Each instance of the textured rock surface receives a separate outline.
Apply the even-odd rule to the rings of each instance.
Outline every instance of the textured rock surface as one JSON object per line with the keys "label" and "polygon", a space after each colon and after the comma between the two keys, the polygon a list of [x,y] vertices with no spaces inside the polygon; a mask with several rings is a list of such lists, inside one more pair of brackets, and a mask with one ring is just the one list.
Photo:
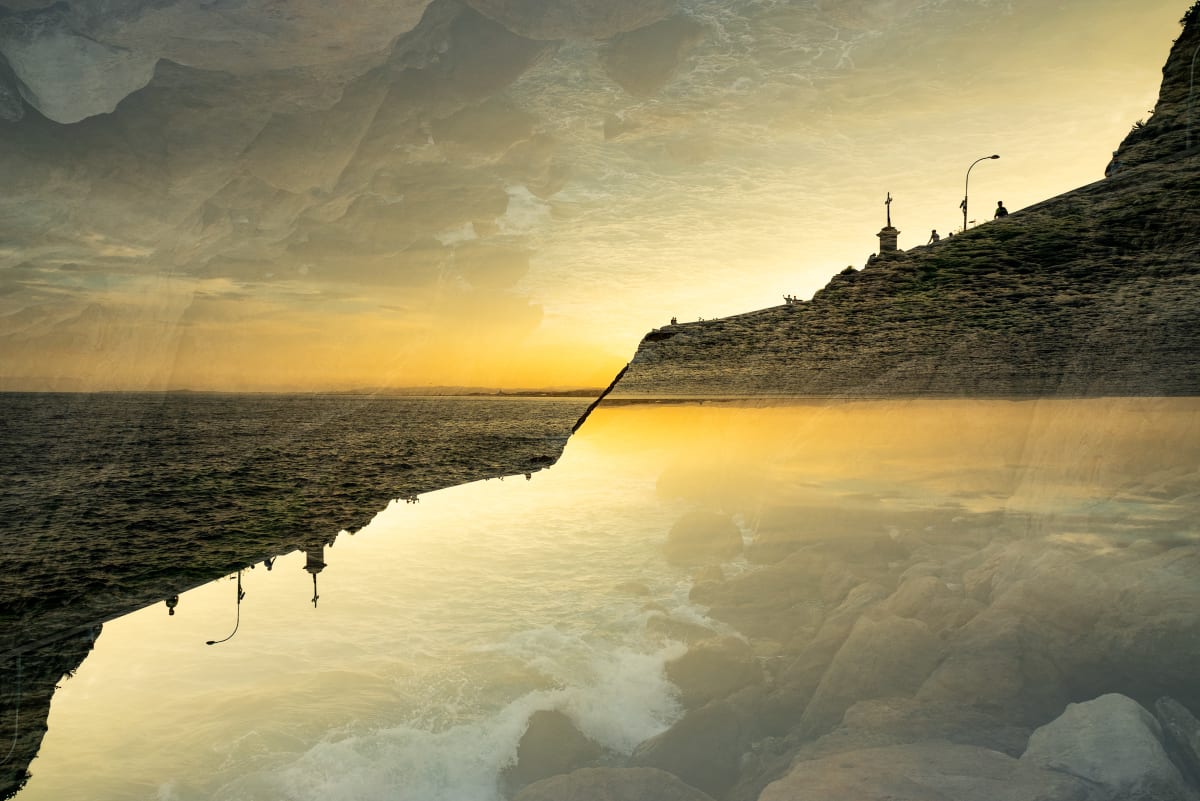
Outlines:
{"label": "textured rock surface", "polygon": [[1087,702],[1069,705],[1061,717],[1033,732],[1021,761],[1081,778],[1104,788],[1112,798],[1127,801],[1189,801],[1197,797],[1186,785],[1178,770],[1168,757],[1161,743],[1161,730],[1153,715],[1132,699],[1118,694],[1108,694]]}
{"label": "textured rock surface", "polygon": [[801,731],[807,734],[822,734],[841,722],[844,712],[857,701],[887,697],[911,695],[921,686],[941,657],[941,645],[925,624],[921,621],[888,616],[875,617],[864,615],[857,622],[825,673],[801,719]]}
{"label": "textured rock surface", "polygon": [[75,123],[88,117],[113,111],[123,98],[147,85],[153,76],[157,57],[105,44],[69,31],[34,27],[27,33],[12,33],[0,28],[0,49],[18,80],[21,96],[49,119],[62,123]]}
{"label": "textured rock surface", "polygon": [[759,683],[762,679],[762,671],[748,645],[743,640],[727,637],[698,643],[690,647],[686,654],[668,663],[666,669],[667,676],[680,690],[680,699],[685,707],[692,708],[729,695],[743,687]]}
{"label": "textured rock surface", "polygon": [[704,36],[704,29],[700,24],[685,16],[673,17],[631,32],[614,36],[601,52],[601,62],[609,76],[631,94],[648,97],[667,83],[689,51]]}
{"label": "textured rock surface", "polygon": [[1200,205],[1199,155],[1145,164],[938,244],[879,259],[861,270],[837,276],[808,302],[711,321],[670,326],[647,335],[612,397],[731,396],[814,396],[819,397],[1187,395],[1200,392],[1200,367],[1192,356],[1200,349],[1200,282],[1195,259],[1200,243],[1195,214]]}
{"label": "textured rock surface", "polygon": [[602,754],[602,748],[584,736],[564,713],[553,710],[539,710],[532,715],[527,728],[518,745],[517,764],[505,774],[504,778],[511,795],[525,786],[549,777],[574,771],[599,758]]}
{"label": "textured rock surface", "polygon": [[1200,125],[1187,141],[1191,58],[1200,39],[1196,10],[1170,53],[1155,114],[1120,147],[1121,167],[1108,178],[932,245],[880,256],[861,270],[840,273],[810,301],[716,320],[668,326],[646,335],[613,397],[732,396],[813,396],[818,397],[1200,395],[1200,274],[1195,257],[1200,250],[1200,180]]}
{"label": "textured rock surface", "polygon": [[911,745],[849,752],[818,760],[797,762],[787,776],[767,786],[759,801],[796,801],[800,799],[820,799],[824,801],[1017,801],[1090,801],[1089,788],[1085,782],[1025,764],[1004,754],[982,748],[941,743],[922,743]]}
{"label": "textured rock surface", "polygon": [[662,19],[671,11],[672,0],[466,0],[473,8],[519,34],[534,39],[590,38],[603,39],[648,25]]}
{"label": "textured rock surface", "polygon": [[1164,744],[1175,763],[1194,786],[1200,787],[1200,722],[1191,711],[1174,699],[1165,696],[1155,702],[1154,711],[1163,733]]}
{"label": "textured rock surface", "polygon": [[567,775],[547,779],[528,786],[513,801],[650,801],[713,801],[707,794],[687,785],[671,774],[648,768],[594,768],[579,770]]}

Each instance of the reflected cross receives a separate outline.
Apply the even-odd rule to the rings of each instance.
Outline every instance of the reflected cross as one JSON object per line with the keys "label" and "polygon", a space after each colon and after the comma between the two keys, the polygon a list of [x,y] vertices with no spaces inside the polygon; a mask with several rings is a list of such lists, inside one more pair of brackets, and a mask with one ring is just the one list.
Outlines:
{"label": "reflected cross", "polygon": [[885,204],[887,211],[886,223],[887,227],[891,227],[890,210],[890,206],[893,200],[891,196],[889,191],[887,194],[887,199],[885,200]]}

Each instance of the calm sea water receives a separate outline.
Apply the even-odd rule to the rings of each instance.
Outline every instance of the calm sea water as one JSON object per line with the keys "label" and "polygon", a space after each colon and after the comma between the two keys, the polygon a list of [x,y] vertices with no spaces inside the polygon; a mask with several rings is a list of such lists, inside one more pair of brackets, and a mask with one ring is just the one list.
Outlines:
{"label": "calm sea water", "polygon": [[0,537],[9,569],[0,578],[0,654],[30,639],[31,629],[62,629],[104,619],[257,560],[334,538],[342,529],[355,530],[395,498],[414,498],[433,490],[490,477],[538,470],[555,462],[589,399],[414,398],[187,394],[9,394],[0,394]]}
{"label": "calm sea water", "polygon": [[[571,440],[553,469],[423,493],[419,503],[392,502],[356,533],[297,552],[203,584],[179,597],[173,616],[162,601],[104,625],[94,650],[54,696],[46,736],[21,799],[354,799],[400,801],[497,801],[531,713],[557,709],[618,760],[683,714],[664,665],[685,651],[684,628],[732,631],[689,600],[693,574],[665,560],[662,547],[675,521],[698,507],[726,513],[752,545],[793,549],[880,536],[910,551],[894,570],[968,570],[1032,544],[1065,560],[1130,572],[1132,593],[1144,555],[1195,550],[1200,499],[1200,405],[1189,399],[1121,399],[1072,402],[937,402],[839,404],[760,409],[697,407],[601,408]],[[770,630],[773,621],[754,619],[752,609],[786,609],[776,598],[755,596],[739,613],[751,629]],[[751,640],[768,667],[793,636],[785,632]],[[378,432],[365,430],[354,458],[387,464]],[[726,581],[773,569],[738,557],[719,566]],[[186,501],[203,517],[213,497]],[[317,470],[335,457],[328,452],[307,462]],[[854,570],[855,549],[847,548],[845,568]]]}
{"label": "calm sea water", "polygon": [[[664,729],[680,713],[662,665],[684,649],[653,622],[703,619],[687,601],[688,576],[664,563],[658,547],[683,505],[660,500],[655,490],[657,460],[580,435],[568,446],[569,467],[462,486],[423,495],[418,503],[394,502],[364,528],[324,549],[322,569],[314,576],[303,552],[243,571],[239,579],[223,578],[181,595],[173,616],[162,602],[105,625],[90,656],[56,694],[47,736],[21,799],[390,799],[480,801],[500,798],[498,781],[535,709],[566,711],[584,733],[616,753],[628,753],[642,740]],[[369,459],[384,437],[375,430],[357,458]],[[478,432],[481,441],[503,436],[503,431]]]}

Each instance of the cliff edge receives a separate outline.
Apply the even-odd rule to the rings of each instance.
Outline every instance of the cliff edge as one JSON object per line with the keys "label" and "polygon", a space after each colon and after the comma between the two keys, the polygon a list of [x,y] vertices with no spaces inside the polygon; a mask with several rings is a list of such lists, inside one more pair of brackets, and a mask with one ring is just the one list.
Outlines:
{"label": "cliff edge", "polygon": [[668,326],[647,334],[611,397],[942,397],[1143,396],[1200,394],[1200,169],[1200,121],[1194,119],[1197,100],[1191,66],[1200,41],[1200,2],[1183,17],[1183,31],[1169,54],[1156,107],[1148,122],[1137,124],[1113,155],[1106,178],[930,246],[883,254],[861,270],[843,270],[809,301],[715,320]]}

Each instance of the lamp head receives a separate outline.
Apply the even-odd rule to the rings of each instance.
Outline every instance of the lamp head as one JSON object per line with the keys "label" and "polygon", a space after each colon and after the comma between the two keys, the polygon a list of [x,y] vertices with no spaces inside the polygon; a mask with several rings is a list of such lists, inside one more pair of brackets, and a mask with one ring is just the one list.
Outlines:
{"label": "lamp head", "polygon": [[997,159],[1001,157],[998,154],[994,154],[990,156],[987,158],[993,159]]}

